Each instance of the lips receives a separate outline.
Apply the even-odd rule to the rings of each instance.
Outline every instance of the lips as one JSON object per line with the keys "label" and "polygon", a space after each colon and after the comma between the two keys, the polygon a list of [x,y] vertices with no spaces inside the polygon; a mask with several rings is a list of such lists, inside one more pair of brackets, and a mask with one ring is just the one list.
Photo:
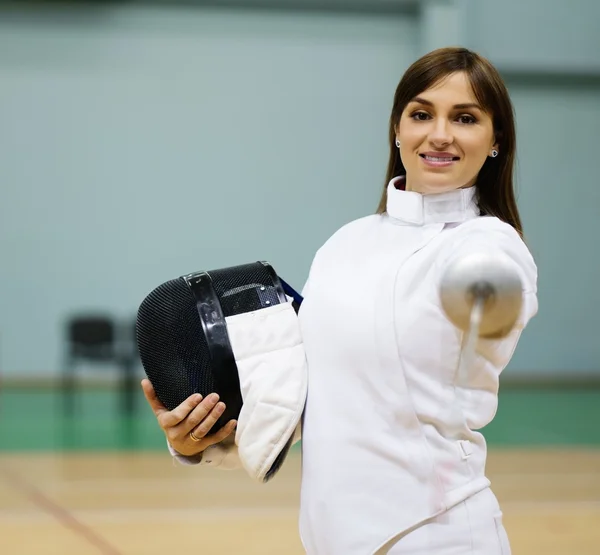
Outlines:
{"label": "lips", "polygon": [[423,153],[418,155],[429,161],[436,162],[445,162],[456,161],[460,159],[459,157],[454,155],[450,153]]}
{"label": "lips", "polygon": [[451,153],[439,152],[426,152],[418,155],[422,158],[424,165],[430,168],[435,168],[439,169],[451,167],[454,163],[461,158]]}

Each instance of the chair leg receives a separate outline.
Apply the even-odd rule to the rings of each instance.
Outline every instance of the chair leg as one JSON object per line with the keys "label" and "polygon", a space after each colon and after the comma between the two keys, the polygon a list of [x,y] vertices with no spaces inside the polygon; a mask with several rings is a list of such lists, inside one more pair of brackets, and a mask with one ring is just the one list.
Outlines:
{"label": "chair leg", "polygon": [[132,357],[127,356],[123,358],[121,365],[122,367],[122,412],[129,416],[133,414],[135,407],[136,381],[134,373],[135,367],[133,363],[134,362]]}
{"label": "chair leg", "polygon": [[70,417],[74,412],[75,408],[75,395],[76,391],[75,376],[75,359],[70,355],[65,358],[63,366],[62,389],[62,399],[63,413]]}

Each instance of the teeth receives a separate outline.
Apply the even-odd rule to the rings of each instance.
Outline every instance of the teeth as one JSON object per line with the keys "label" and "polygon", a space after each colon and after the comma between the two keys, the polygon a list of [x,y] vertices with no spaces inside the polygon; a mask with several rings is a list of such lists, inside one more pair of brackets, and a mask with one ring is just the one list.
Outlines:
{"label": "teeth", "polygon": [[432,161],[438,161],[442,162],[446,161],[450,161],[453,159],[449,157],[439,157],[425,156],[424,155],[425,159]]}

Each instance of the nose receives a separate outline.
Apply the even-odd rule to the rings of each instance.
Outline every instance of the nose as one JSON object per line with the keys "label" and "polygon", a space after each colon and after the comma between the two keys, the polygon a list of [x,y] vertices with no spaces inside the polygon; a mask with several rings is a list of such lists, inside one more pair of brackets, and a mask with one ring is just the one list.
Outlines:
{"label": "nose", "polygon": [[435,122],[433,127],[429,135],[429,140],[434,147],[439,148],[445,147],[453,142],[453,137],[450,129],[449,122],[444,118],[438,118]]}

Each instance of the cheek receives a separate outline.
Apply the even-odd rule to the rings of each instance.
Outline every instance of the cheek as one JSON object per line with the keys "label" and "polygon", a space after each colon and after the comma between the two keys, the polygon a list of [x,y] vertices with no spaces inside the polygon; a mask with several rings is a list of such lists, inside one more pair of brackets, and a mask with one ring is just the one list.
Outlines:
{"label": "cheek", "polygon": [[465,155],[465,163],[463,166],[463,171],[465,179],[471,179],[479,173],[487,158],[488,154],[488,149],[486,144],[479,141],[463,146],[463,151]]}
{"label": "cheek", "polygon": [[424,134],[413,127],[409,126],[401,127],[398,136],[401,143],[402,149],[405,152],[411,151],[415,149],[421,145],[423,141]]}
{"label": "cheek", "polygon": [[464,137],[461,145],[465,153],[473,163],[482,163],[486,158],[491,147],[491,140],[488,140],[487,134],[485,135],[475,135]]}

